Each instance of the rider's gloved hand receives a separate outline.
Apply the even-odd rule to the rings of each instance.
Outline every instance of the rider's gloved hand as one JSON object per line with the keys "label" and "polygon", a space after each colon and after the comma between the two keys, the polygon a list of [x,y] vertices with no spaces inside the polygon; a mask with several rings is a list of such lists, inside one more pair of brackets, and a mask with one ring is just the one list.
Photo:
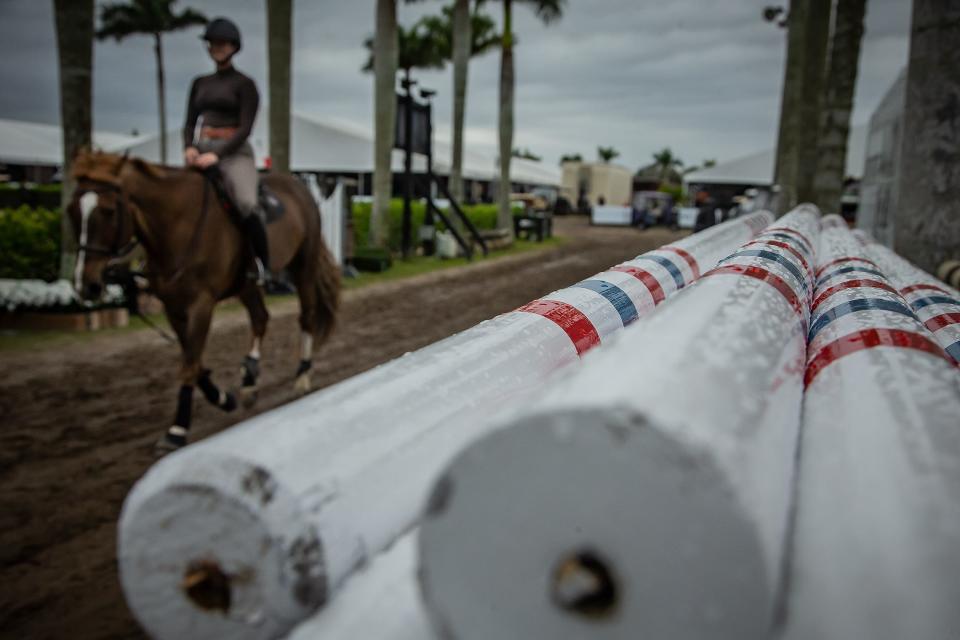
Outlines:
{"label": "rider's gloved hand", "polygon": [[219,157],[215,153],[207,152],[200,155],[194,160],[194,165],[202,168],[206,168],[215,164],[219,161]]}
{"label": "rider's gloved hand", "polygon": [[197,148],[193,147],[187,147],[184,151],[183,157],[186,166],[192,166],[198,158],[200,154]]}

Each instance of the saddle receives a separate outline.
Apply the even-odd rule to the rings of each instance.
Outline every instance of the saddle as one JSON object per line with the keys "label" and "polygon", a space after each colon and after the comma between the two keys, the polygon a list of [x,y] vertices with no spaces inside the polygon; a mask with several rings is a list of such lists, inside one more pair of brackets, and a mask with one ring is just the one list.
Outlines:
{"label": "saddle", "polygon": [[[258,203],[266,224],[270,224],[281,218],[285,212],[285,207],[282,202],[270,188],[261,181],[258,181]],[[211,184],[221,205],[238,225],[241,220],[237,207],[230,196],[224,183],[222,175],[215,165],[205,170],[204,174]]]}

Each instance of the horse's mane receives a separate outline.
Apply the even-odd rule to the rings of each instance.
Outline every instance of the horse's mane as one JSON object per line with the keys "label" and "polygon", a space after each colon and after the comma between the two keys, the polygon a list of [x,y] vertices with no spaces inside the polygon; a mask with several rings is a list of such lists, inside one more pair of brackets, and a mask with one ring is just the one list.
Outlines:
{"label": "horse's mane", "polygon": [[84,178],[114,184],[119,184],[120,174],[124,167],[132,167],[145,176],[158,179],[164,179],[169,177],[182,176],[185,170],[180,168],[161,165],[149,162],[141,158],[85,149],[80,151],[74,159],[72,167],[72,176],[78,180]]}

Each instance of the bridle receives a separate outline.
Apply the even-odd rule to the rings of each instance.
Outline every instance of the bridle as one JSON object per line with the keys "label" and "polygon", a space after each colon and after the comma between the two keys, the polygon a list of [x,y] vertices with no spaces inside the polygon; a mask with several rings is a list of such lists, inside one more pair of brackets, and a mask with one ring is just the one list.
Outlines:
{"label": "bridle", "polygon": [[[104,246],[87,243],[78,244],[78,250],[91,254],[104,255],[111,259],[118,259],[129,255],[139,244],[135,231],[132,212],[128,204],[128,198],[121,186],[107,180],[88,177],[84,177],[79,180],[76,190],[86,192],[92,191],[98,195],[105,192],[115,193],[115,204],[112,208],[101,206],[98,200],[97,209],[107,212],[111,212],[115,228],[114,237],[109,246]],[[93,185],[93,188],[84,188],[85,184]],[[131,238],[124,243],[126,237]]]}

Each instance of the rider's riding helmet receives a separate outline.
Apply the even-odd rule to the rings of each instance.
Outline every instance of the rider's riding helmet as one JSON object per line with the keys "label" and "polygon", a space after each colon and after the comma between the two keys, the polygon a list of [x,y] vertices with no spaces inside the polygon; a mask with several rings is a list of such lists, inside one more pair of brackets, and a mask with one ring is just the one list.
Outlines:
{"label": "rider's riding helmet", "polygon": [[239,29],[231,20],[222,17],[214,19],[208,23],[204,33],[201,37],[205,41],[220,40],[231,42],[236,48],[239,51],[241,47],[241,35]]}

